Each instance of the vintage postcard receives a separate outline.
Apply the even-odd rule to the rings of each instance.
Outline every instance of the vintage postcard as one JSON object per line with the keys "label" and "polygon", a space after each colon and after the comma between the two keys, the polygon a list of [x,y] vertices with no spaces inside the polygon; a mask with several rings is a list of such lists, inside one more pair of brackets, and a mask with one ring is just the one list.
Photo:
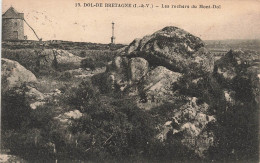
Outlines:
{"label": "vintage postcard", "polygon": [[2,0],[1,54],[1,141],[0,162],[148,162],[246,162],[259,163],[259,157],[260,49],[260,0],[252,0],[106,0]]}

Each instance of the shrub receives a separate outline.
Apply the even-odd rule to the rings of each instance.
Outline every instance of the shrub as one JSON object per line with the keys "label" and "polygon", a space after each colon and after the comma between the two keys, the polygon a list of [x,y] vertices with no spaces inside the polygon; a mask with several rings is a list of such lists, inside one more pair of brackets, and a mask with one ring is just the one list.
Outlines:
{"label": "shrub", "polygon": [[3,130],[18,129],[22,128],[26,123],[28,123],[29,118],[30,114],[30,110],[31,110],[27,101],[26,102],[25,93],[25,85],[20,86],[22,87],[15,87],[10,90],[6,92],[2,93],[2,97],[1,116],[1,121],[2,125],[1,125]]}
{"label": "shrub", "polygon": [[93,59],[92,58],[88,58],[81,61],[81,67],[84,68],[91,68],[89,69],[93,70],[97,67],[95,67],[95,63]]}
{"label": "shrub", "polygon": [[26,85],[22,85],[21,87],[17,87],[10,90],[2,94],[1,123],[2,128],[1,133],[2,134],[1,141],[4,148],[10,150],[12,154],[21,156],[26,159],[45,158],[50,159],[54,156],[46,146],[46,145],[51,139],[51,134],[50,136],[53,120],[53,106],[49,107],[40,107],[33,111],[29,106],[28,102],[26,99],[25,93]]}
{"label": "shrub", "polygon": [[81,51],[79,55],[79,56],[84,58],[84,57],[88,56],[87,55],[85,51]]}
{"label": "shrub", "polygon": [[67,81],[71,79],[72,78],[72,74],[69,72],[65,72],[61,74],[59,78],[59,80]]}

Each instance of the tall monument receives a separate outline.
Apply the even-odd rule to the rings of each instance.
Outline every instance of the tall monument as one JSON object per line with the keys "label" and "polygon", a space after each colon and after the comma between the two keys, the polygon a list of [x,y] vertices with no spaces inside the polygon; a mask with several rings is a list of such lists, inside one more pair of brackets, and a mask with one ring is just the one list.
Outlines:
{"label": "tall monument", "polygon": [[111,44],[115,44],[114,30],[114,24],[116,23],[112,22],[112,31]]}

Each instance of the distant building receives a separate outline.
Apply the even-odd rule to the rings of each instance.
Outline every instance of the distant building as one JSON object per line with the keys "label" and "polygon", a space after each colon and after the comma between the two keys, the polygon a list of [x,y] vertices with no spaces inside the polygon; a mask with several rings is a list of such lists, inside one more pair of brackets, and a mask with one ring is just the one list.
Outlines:
{"label": "distant building", "polygon": [[2,16],[2,40],[23,40],[25,39],[24,32],[24,14],[22,13],[17,12],[13,7],[10,7]]}

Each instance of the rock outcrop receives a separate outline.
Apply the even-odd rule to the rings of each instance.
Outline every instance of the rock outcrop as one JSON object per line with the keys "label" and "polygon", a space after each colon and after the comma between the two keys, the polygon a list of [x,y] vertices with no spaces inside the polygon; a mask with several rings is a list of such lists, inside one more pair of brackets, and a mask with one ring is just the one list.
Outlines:
{"label": "rock outcrop", "polygon": [[112,91],[118,90],[123,91],[129,91],[128,95],[137,96],[136,100],[139,107],[149,110],[166,102],[174,102],[175,96],[172,90],[172,84],[176,82],[184,73],[191,73],[196,80],[201,75],[212,72],[213,71],[214,63],[211,53],[207,51],[202,40],[200,38],[196,37],[185,31],[176,27],[166,27],[151,35],[143,37],[142,39],[136,39],[125,49],[125,53],[122,52],[121,56],[117,56],[108,67],[106,73],[104,81],[106,81],[105,87]]}
{"label": "rock outcrop", "polygon": [[[213,145],[214,139],[214,133],[207,129],[207,125],[214,123],[216,120],[214,116],[209,114],[209,105],[204,102],[198,102],[198,99],[192,95],[183,95],[179,89],[174,90],[173,87],[184,80],[190,80],[189,82],[183,81],[183,85],[191,82],[194,85],[198,85],[208,76],[214,71],[214,60],[212,55],[204,46],[203,40],[183,30],[176,27],[167,27],[158,31],[151,35],[135,40],[126,48],[124,54],[122,51],[121,56],[117,56],[108,67],[106,73],[103,75],[106,87],[113,91],[120,91],[135,102],[139,108],[147,110],[155,109],[161,109],[166,104],[170,106],[174,105],[174,109],[168,109],[172,119],[165,122],[158,137],[163,141],[167,139],[177,141],[195,151],[198,155],[203,156],[203,152]],[[182,87],[190,88],[185,85]]]}
{"label": "rock outcrop", "polygon": [[199,75],[203,73],[213,72],[213,57],[210,52],[205,49],[203,41],[199,38],[183,30],[176,27],[166,27],[158,31],[151,35],[146,36],[141,39],[134,40],[126,49],[126,54],[131,57],[139,56],[145,58],[151,65],[162,66],[174,71],[182,73],[189,71],[193,71],[194,75]]}
{"label": "rock outcrop", "polygon": [[130,77],[131,81],[136,82],[140,81],[141,78],[146,75],[149,69],[149,64],[146,60],[142,58],[137,57],[135,58],[131,58],[129,61],[129,65]]}
{"label": "rock outcrop", "polygon": [[53,71],[58,68],[62,70],[66,70],[78,68],[80,67],[81,62],[84,58],[79,57],[65,50],[49,49],[35,49],[37,50],[29,49],[16,49],[14,50],[9,50],[3,54],[5,58],[19,62],[20,64],[30,71],[34,73],[35,73],[36,76],[38,72],[48,72]]}
{"label": "rock outcrop", "polygon": [[141,108],[147,109],[148,110],[156,106],[158,106],[166,102],[173,102],[175,98],[174,94],[172,90],[172,84],[174,84],[178,79],[178,78],[182,76],[180,73],[175,72],[171,71],[164,67],[160,66],[159,66],[154,69],[148,72],[147,74],[142,80],[139,85],[139,93],[141,96],[138,105]]}
{"label": "rock outcrop", "polygon": [[77,119],[81,118],[83,114],[78,110],[74,110],[72,111],[66,112],[62,114],[61,114],[58,116],[53,119],[55,119],[60,120],[58,121],[64,124],[62,125],[67,125],[71,124],[71,120],[76,119]]}
{"label": "rock outcrop", "polygon": [[214,73],[218,74],[219,76],[225,80],[230,81],[236,77],[241,71],[248,70],[252,72],[258,72],[256,73],[260,74],[259,62],[260,58],[259,54],[253,51],[252,51],[231,50],[227,53],[227,54],[217,61],[214,68]]}
{"label": "rock outcrop", "polygon": [[214,139],[214,133],[204,130],[209,123],[214,123],[216,120],[214,116],[208,115],[208,111],[209,105],[205,103],[199,104],[198,105],[197,98],[193,97],[194,98],[189,98],[187,103],[183,105],[178,109],[175,110],[173,114],[172,120],[165,123],[161,132],[158,137],[162,142],[166,139],[179,139],[183,144],[191,149],[195,150],[198,155],[203,156],[203,151],[207,150],[211,146],[213,145]]}
{"label": "rock outcrop", "polygon": [[29,99],[38,100],[44,100],[46,96],[35,88],[28,86],[26,86],[25,91],[25,97]]}
{"label": "rock outcrop", "polygon": [[46,49],[40,52],[39,51],[39,56],[41,59],[40,61],[42,65],[48,65],[50,66],[54,64],[54,62],[57,62],[57,65],[62,64],[72,64],[79,67],[80,65],[80,63],[83,58],[76,56],[69,52],[65,50],[50,49]]}
{"label": "rock outcrop", "polygon": [[259,92],[260,82],[259,78],[260,70],[260,56],[257,52],[253,51],[230,50],[227,54],[217,61],[214,68],[214,73],[215,77],[224,89],[225,97],[227,102],[232,105],[241,103],[242,106],[244,102],[249,102],[254,99],[259,104]]}
{"label": "rock outcrop", "polygon": [[22,66],[17,62],[8,59],[2,58],[2,67],[1,71],[2,75],[2,93],[6,93],[12,89],[15,89],[16,93],[24,93],[25,97],[25,100],[28,102],[31,109],[36,109],[36,108],[45,104],[46,98],[47,96],[39,91],[35,88],[32,86],[37,83],[37,79],[33,73]]}
{"label": "rock outcrop", "polygon": [[21,65],[18,62],[3,58],[0,60],[2,61],[2,65],[1,69],[2,75],[1,74],[2,80],[2,91],[4,91],[17,86],[18,87],[22,85],[24,83],[30,83],[37,82],[37,79],[33,73],[25,68]]}
{"label": "rock outcrop", "polygon": [[159,106],[165,102],[173,102],[174,98],[172,91],[172,84],[175,83],[182,74],[172,71],[162,66],[155,67],[154,69],[150,69],[148,61],[143,58],[137,57],[126,60],[126,58],[120,57],[116,57],[111,65],[107,68],[107,72],[103,76],[106,84],[102,86],[105,87],[110,91],[120,91],[125,92],[130,96],[135,96],[136,102],[139,107],[145,109],[149,110],[153,107]]}

